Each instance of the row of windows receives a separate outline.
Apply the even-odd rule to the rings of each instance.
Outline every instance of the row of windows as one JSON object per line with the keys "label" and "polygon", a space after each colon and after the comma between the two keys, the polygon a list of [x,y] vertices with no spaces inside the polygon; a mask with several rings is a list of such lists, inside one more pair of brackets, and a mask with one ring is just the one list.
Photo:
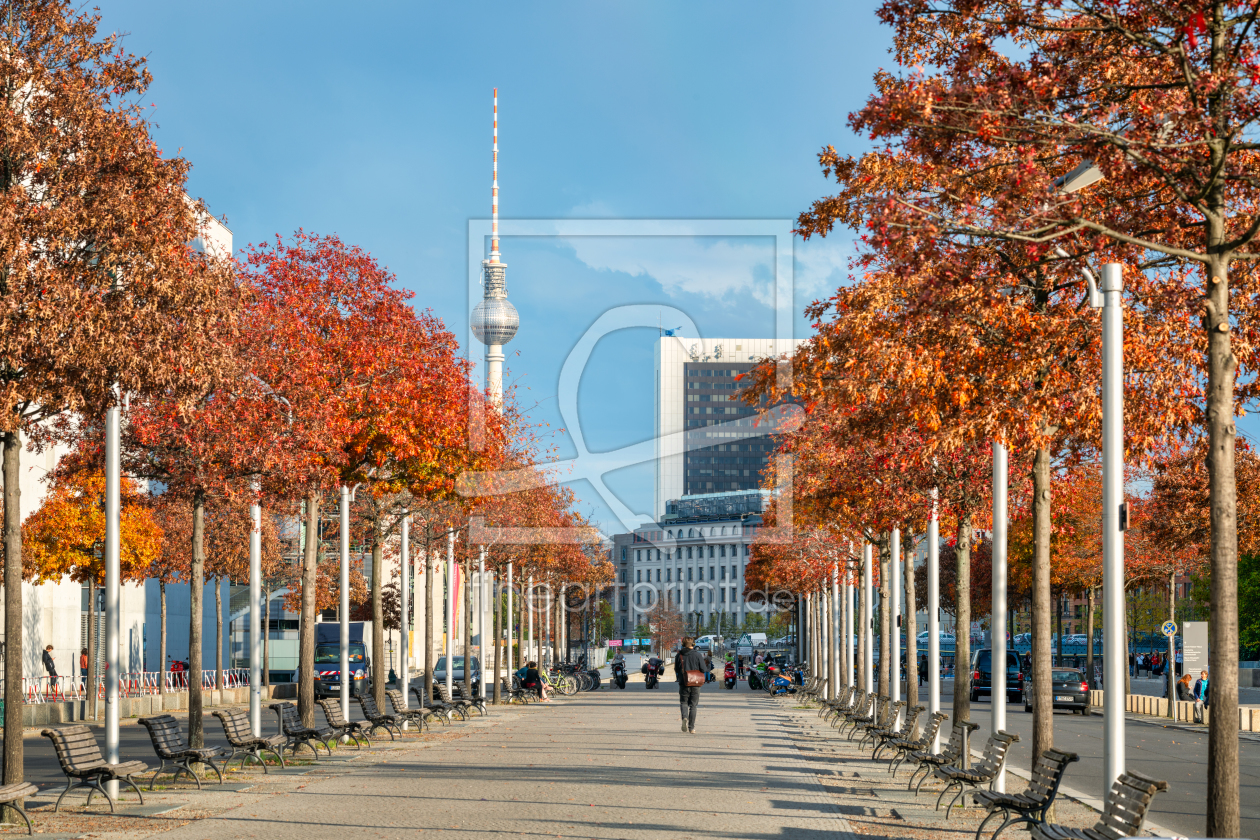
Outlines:
{"label": "row of windows", "polygon": [[[661,531],[643,531],[635,533],[634,538],[636,542],[652,541],[665,539],[672,540],[692,539],[717,536],[740,535],[742,526],[737,525],[727,526],[709,526],[706,533],[706,527],[693,527],[687,528],[685,536],[682,528],[677,529],[677,533],[672,529]],[[752,535],[755,525],[746,525],[747,533]]]}
{"label": "row of windows", "polygon": [[[662,582],[661,578],[662,568],[643,570],[636,570],[636,583],[643,583],[645,571],[648,582],[652,582],[652,574],[655,570],[655,582]],[[709,570],[709,581],[716,580],[715,574],[716,570],[720,569],[721,580],[726,580],[728,566],[724,565],[717,567],[710,565]],[[729,566],[731,580],[738,580],[738,572],[736,564]],[[665,569],[665,582],[673,582],[673,569]],[[692,582],[695,569],[687,568],[687,580]],[[699,579],[704,581],[704,569],[700,566],[699,573]],[[682,569],[678,569],[678,582],[682,582]]]}
{"label": "row of windows", "polygon": [[697,389],[734,390],[740,387],[735,383],[726,383],[716,382],[712,383],[706,382],[688,382],[686,386],[689,389]]}
{"label": "row of windows", "polygon": [[[665,550],[664,560],[679,560],[684,559],[683,551],[686,550],[685,559],[703,558],[706,546],[689,547]],[[635,562],[662,560],[662,553],[660,549],[637,549]],[[707,546],[709,559],[728,556],[726,544]],[[740,556],[739,545],[733,543],[729,548],[729,556],[734,557]],[[743,547],[743,556],[749,556],[749,547],[746,543]],[[693,547],[696,552],[693,556]]]}
{"label": "row of windows", "polygon": [[764,456],[754,456],[748,457],[724,455],[713,457],[703,457],[687,456],[687,466],[710,465],[763,465],[769,460]]}
{"label": "row of windows", "polygon": [[[734,415],[740,413],[741,408],[735,407],[704,407],[694,406],[687,409],[687,413],[692,414],[717,414]],[[753,409],[741,409],[745,411],[750,411]]]}
{"label": "row of windows", "polygon": [[694,369],[689,366],[686,371],[686,376],[691,377],[736,377],[745,372],[751,369],[751,366],[742,371],[737,369]]}
{"label": "row of windows", "polygon": [[687,395],[687,402],[732,402],[736,401],[735,395],[701,394],[696,395]]}
{"label": "row of windows", "polygon": [[709,469],[697,469],[692,471],[699,476],[749,477],[760,474],[758,470],[743,470],[735,469],[717,470]]}
{"label": "row of windows", "polygon": [[684,491],[687,495],[703,492],[719,492],[755,490],[760,486],[756,481],[736,482],[688,480],[685,484]]}
{"label": "row of windows", "polygon": [[[665,590],[666,603],[671,606],[678,606],[691,605],[695,596],[694,603],[701,604],[706,603],[704,589],[695,589],[677,590]],[[655,597],[651,591],[646,592],[640,591],[635,591],[635,604],[641,606],[652,606],[655,602]],[[720,587],[711,591],[709,603],[728,603],[728,587]],[[736,587],[729,587],[729,603],[738,603],[738,592]]]}

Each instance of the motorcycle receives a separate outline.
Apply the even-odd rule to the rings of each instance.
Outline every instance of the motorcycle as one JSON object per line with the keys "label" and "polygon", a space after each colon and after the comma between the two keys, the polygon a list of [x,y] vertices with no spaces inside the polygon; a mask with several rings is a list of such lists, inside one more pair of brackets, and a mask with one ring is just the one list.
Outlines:
{"label": "motorcycle", "polygon": [[664,665],[662,661],[653,657],[644,665],[645,681],[645,685],[648,690],[656,688],[664,671]]}
{"label": "motorcycle", "polygon": [[725,688],[729,690],[734,689],[737,681],[737,676],[736,669],[733,663],[728,662],[725,667],[723,683]]}
{"label": "motorcycle", "polygon": [[628,680],[624,662],[613,662],[611,668],[613,680],[618,689],[624,689]]}

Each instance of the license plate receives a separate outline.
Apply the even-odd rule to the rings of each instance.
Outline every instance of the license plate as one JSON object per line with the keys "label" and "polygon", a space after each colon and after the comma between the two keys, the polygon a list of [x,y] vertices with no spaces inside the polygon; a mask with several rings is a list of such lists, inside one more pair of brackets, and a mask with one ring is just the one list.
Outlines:
{"label": "license plate", "polygon": [[1074,697],[1069,695],[1070,696],[1056,696],[1055,700],[1059,702],[1072,702],[1074,699]]}

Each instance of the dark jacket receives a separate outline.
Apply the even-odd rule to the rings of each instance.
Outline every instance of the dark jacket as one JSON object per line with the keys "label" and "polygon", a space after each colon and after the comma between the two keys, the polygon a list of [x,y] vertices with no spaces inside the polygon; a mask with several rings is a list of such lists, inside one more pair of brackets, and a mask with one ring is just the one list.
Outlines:
{"label": "dark jacket", "polygon": [[695,648],[689,650],[681,651],[675,656],[674,665],[675,676],[680,686],[684,686],[686,681],[685,672],[691,670],[706,671],[704,654]]}
{"label": "dark jacket", "polygon": [[530,668],[526,670],[525,678],[522,681],[522,687],[533,687],[538,686],[541,682],[541,678],[538,670],[534,668]]}
{"label": "dark jacket", "polygon": [[1179,680],[1176,684],[1177,699],[1181,701],[1193,701],[1195,698],[1191,689],[1184,683]]}
{"label": "dark jacket", "polygon": [[49,652],[46,649],[43,653],[42,658],[43,664],[49,676],[57,676],[53,658]]}

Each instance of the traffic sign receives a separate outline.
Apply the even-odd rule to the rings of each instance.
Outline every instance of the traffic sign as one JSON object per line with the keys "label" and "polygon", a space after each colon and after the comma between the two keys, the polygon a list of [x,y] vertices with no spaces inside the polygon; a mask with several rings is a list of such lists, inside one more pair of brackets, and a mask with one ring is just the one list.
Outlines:
{"label": "traffic sign", "polygon": [[1177,624],[1173,621],[1170,620],[1163,623],[1161,627],[1161,632],[1166,636],[1171,637],[1176,635],[1177,631]]}

